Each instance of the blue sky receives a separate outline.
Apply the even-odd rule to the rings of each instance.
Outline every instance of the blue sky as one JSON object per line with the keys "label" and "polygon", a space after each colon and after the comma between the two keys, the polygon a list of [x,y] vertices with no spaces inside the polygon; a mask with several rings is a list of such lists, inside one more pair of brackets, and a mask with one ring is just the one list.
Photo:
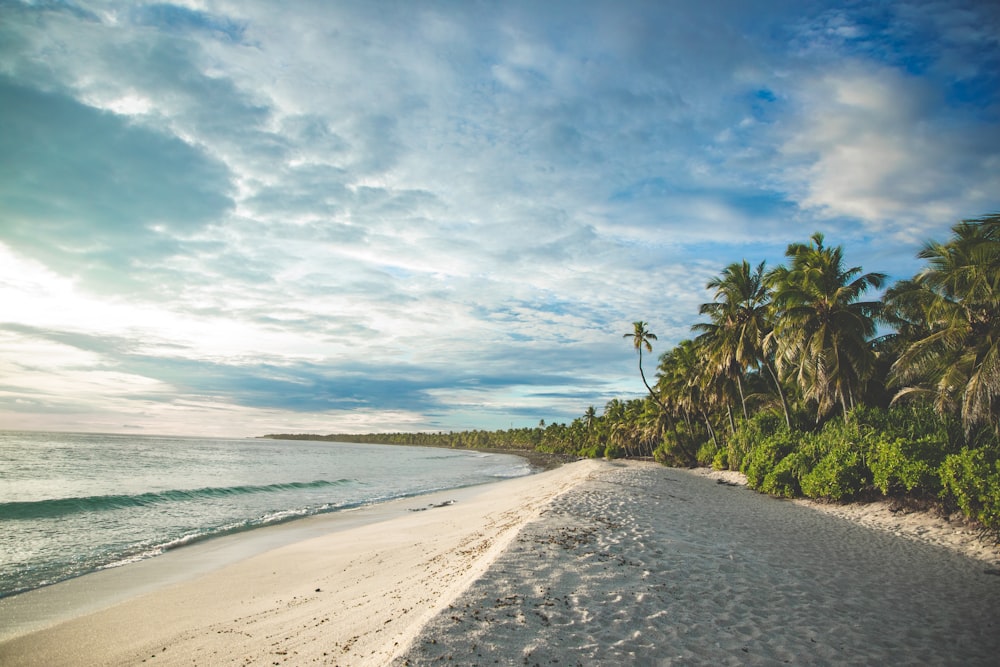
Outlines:
{"label": "blue sky", "polygon": [[74,2],[0,2],[0,428],[224,435],[500,428],[574,419],[588,408],[643,392],[626,334],[640,318],[659,336],[658,354],[689,335],[709,279],[732,261],[781,263],[786,245],[819,231],[846,250],[848,262],[901,279],[920,269],[915,253],[926,239],[944,239],[955,221],[1000,211],[1000,7],[987,2],[619,2]]}

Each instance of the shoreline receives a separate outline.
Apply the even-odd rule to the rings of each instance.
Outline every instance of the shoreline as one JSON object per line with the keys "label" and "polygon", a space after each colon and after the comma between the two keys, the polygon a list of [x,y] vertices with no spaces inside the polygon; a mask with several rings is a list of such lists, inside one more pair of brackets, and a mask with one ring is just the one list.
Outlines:
{"label": "shoreline", "polygon": [[[265,528],[228,541],[223,538],[121,568],[106,570],[0,601],[0,627],[19,627],[17,634],[0,641],[0,665],[133,664],[155,657],[158,664],[245,664],[249,660],[271,664],[272,659],[314,660],[331,664],[384,665],[415,636],[426,620],[472,582],[522,529],[560,494],[584,481],[598,463],[584,460],[541,473],[400,500],[349,513],[339,521],[323,521],[336,514],[293,522],[264,535]],[[263,540],[255,553],[239,553],[254,532]],[[235,548],[236,561],[216,562],[213,551]],[[95,604],[89,597],[108,585],[114,589]],[[288,544],[287,526],[295,526],[299,534]],[[39,621],[38,615],[55,614]]]}
{"label": "shoreline", "polygon": [[[949,655],[971,665],[1000,648],[990,612],[1000,601],[1000,574],[950,542],[901,532],[829,515],[819,503],[778,500],[743,487],[738,473],[670,468],[648,462],[585,459],[534,475],[424,495],[223,538],[118,569],[97,573],[0,601],[0,629],[17,622],[19,631],[0,640],[0,665],[264,664],[419,665],[452,658],[452,664],[605,664],[713,662],[717,664],[823,664]],[[16,618],[21,602],[23,613],[57,612],[37,628]]]}

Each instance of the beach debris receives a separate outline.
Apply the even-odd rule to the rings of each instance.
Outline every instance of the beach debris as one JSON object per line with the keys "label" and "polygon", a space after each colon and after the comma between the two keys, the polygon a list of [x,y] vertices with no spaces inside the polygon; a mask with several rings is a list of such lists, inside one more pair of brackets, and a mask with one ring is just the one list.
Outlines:
{"label": "beach debris", "polygon": [[440,503],[434,504],[432,503],[425,507],[415,508],[410,508],[409,511],[414,512],[426,511],[428,509],[440,508],[449,506],[454,505],[457,501],[453,500],[449,500]]}

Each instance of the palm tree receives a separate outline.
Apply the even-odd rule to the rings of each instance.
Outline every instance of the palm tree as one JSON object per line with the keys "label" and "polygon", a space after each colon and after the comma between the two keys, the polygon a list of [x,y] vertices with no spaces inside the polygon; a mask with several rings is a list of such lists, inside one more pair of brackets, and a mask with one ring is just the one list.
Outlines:
{"label": "palm tree", "polygon": [[827,248],[822,234],[815,233],[808,244],[790,244],[785,252],[792,266],[779,266],[768,274],[768,283],[774,289],[775,323],[772,335],[776,345],[776,366],[794,376],[806,399],[817,402],[817,423],[839,403],[846,419],[875,367],[874,353],[869,343],[876,330],[876,318],[880,316],[880,303],[876,301],[858,301],[868,289],[881,287],[885,279],[882,273],[863,273],[860,267],[843,268],[843,247]]}
{"label": "palm tree", "polygon": [[765,368],[773,382],[781,402],[786,422],[790,429],[791,424],[787,400],[772,359],[765,345],[771,330],[771,292],[765,279],[765,263],[761,262],[753,270],[747,260],[726,266],[721,275],[709,281],[705,287],[714,291],[714,302],[702,304],[699,309],[700,314],[709,316],[710,322],[696,324],[692,329],[702,332],[701,338],[712,353],[712,361],[722,373],[737,382],[744,418],[748,417],[743,379],[747,370]]}
{"label": "palm tree", "polygon": [[963,221],[952,227],[953,237],[946,243],[929,242],[917,256],[928,261],[928,266],[912,280],[902,282],[889,292],[890,301],[898,311],[923,315],[923,320],[913,335],[914,340],[903,352],[893,366],[892,381],[904,385],[893,400],[912,395],[932,395],[939,413],[954,412],[960,414],[967,434],[977,425],[988,422],[1000,434],[1000,267],[1000,213],[977,219]]}
{"label": "palm tree", "polygon": [[[683,340],[676,347],[661,355],[660,359],[657,385],[668,398],[669,402],[674,405],[690,430],[693,418],[700,418],[713,442],[718,446],[718,442],[708,409],[713,401],[713,396],[704,389],[711,383],[705,368],[704,357],[699,348],[699,344],[692,340]],[[689,460],[695,460],[695,453],[682,443],[683,452]]]}
{"label": "palm tree", "polygon": [[639,369],[642,380],[650,395],[653,399],[662,409],[667,410],[666,406],[662,403],[648,383],[645,377],[642,366],[642,352],[644,347],[647,352],[652,353],[652,346],[650,341],[657,340],[657,336],[646,329],[646,323],[642,321],[637,321],[633,323],[634,328],[633,332],[624,334],[623,338],[632,338],[635,350],[638,352],[639,364]]}

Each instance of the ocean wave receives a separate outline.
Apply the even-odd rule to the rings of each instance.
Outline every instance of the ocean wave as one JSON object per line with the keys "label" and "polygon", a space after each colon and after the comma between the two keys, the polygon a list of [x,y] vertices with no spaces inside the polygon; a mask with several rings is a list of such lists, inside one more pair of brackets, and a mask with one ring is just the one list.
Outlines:
{"label": "ocean wave", "polygon": [[30,520],[60,517],[89,512],[100,512],[170,503],[187,502],[244,495],[345,486],[357,482],[350,479],[318,480],[307,482],[293,482],[264,485],[245,485],[226,487],[209,487],[194,489],[181,489],[152,492],[130,495],[108,495],[49,499],[37,501],[24,501],[0,503],[0,519],[13,520]]}

